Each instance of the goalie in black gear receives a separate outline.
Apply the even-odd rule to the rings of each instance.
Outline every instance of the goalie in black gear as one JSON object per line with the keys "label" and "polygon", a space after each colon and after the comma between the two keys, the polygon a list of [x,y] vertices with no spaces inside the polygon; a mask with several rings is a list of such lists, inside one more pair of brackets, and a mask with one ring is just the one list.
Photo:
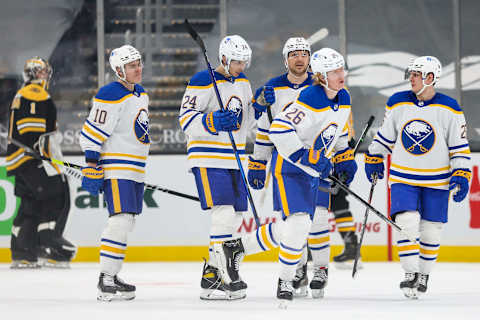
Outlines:
{"label": "goalie in black gear", "polygon": [[62,156],[53,135],[57,126],[56,108],[47,91],[49,81],[52,74],[52,69],[46,60],[36,57],[26,61],[23,74],[24,84],[17,93],[11,105],[8,134],[12,141],[8,144],[6,157],[7,175],[15,175],[15,195],[21,198],[21,203],[16,217],[13,222],[11,240],[12,268],[34,268],[40,266],[39,261],[43,264],[59,266],[66,266],[76,253],[76,247],[68,241],[62,237],[70,207],[70,198],[67,180],[58,167],[37,159],[23,148],[12,142],[17,141],[49,157],[54,153],[55,159]]}

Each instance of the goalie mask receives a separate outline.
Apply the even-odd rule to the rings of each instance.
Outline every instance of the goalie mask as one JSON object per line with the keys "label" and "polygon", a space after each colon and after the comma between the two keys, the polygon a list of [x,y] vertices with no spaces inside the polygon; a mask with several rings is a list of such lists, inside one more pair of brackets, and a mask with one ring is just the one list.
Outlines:
{"label": "goalie mask", "polygon": [[287,69],[288,69],[288,61],[287,63],[289,53],[295,51],[308,51],[309,55],[311,55],[311,47],[310,45],[305,38],[301,37],[292,37],[287,40],[283,48],[282,53],[284,58],[284,62]]}
{"label": "goalie mask", "polygon": [[[142,58],[140,53],[137,49],[130,45],[124,45],[124,46],[114,49],[111,53],[109,58],[109,62],[112,69],[118,78],[126,82],[125,65],[131,62],[139,60],[142,61]],[[118,72],[117,68],[120,68],[121,72],[124,76],[120,76],[119,72]]]}
{"label": "goalie mask", "polygon": [[24,83],[35,83],[40,84],[43,88],[47,89],[53,73],[53,70],[49,63],[44,59],[37,56],[27,60],[24,66],[23,75]]}
{"label": "goalie mask", "polygon": [[312,72],[315,74],[320,73],[325,81],[324,87],[331,91],[328,87],[328,83],[327,74],[328,72],[336,70],[340,68],[345,68],[345,62],[343,56],[335,50],[330,48],[324,48],[313,53],[310,64],[311,64]]}
{"label": "goalie mask", "polygon": [[229,70],[231,61],[233,60],[246,62],[246,68],[248,68],[250,64],[252,54],[252,50],[248,44],[241,36],[237,35],[232,35],[224,38],[221,42],[219,48],[219,61],[223,66],[223,61],[222,57],[225,56],[226,62],[225,70],[228,75],[230,75]]}
{"label": "goalie mask", "polygon": [[[440,61],[435,57],[431,56],[423,56],[413,59],[405,71],[404,79],[407,80],[409,79],[412,72],[421,72],[422,80],[423,88],[416,94],[419,95],[429,86],[433,86],[439,79],[441,74],[442,68]],[[433,73],[433,79],[432,83],[427,85],[425,81],[429,73]]]}

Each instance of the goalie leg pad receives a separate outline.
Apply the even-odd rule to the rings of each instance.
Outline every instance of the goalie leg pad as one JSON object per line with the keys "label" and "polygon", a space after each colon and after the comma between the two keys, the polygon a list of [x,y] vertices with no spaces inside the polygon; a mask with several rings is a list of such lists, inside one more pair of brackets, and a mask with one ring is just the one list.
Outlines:
{"label": "goalie leg pad", "polygon": [[[408,273],[419,273],[419,251],[420,247],[418,241],[414,243],[409,240],[402,235],[397,232],[397,248],[400,261],[403,269]],[[419,235],[420,215],[418,211],[404,211],[406,212],[397,213],[395,216],[395,221],[407,234],[414,235],[417,240]]]}
{"label": "goalie leg pad", "polygon": [[114,276],[120,271],[125,255],[127,244],[128,233],[133,230],[135,223],[135,218],[133,214],[125,213],[120,213],[109,217],[107,226],[102,234],[100,253],[100,266],[101,272],[109,275]]}
{"label": "goalie leg pad", "polygon": [[280,279],[287,281],[293,281],[297,265],[301,259],[303,249],[306,245],[307,236],[311,226],[310,214],[303,212],[299,213],[296,213],[287,217],[284,223],[280,243],[279,257],[280,267]]}
{"label": "goalie leg pad", "polygon": [[316,207],[314,218],[311,227],[308,237],[308,245],[311,251],[312,257],[313,262],[315,267],[328,267],[330,255],[330,242],[328,216],[328,210],[323,207]]}
{"label": "goalie leg pad", "polygon": [[428,275],[430,272],[437,258],[440,246],[441,235],[443,228],[444,223],[440,222],[434,222],[422,219],[420,222],[420,256],[419,263],[420,273]]}

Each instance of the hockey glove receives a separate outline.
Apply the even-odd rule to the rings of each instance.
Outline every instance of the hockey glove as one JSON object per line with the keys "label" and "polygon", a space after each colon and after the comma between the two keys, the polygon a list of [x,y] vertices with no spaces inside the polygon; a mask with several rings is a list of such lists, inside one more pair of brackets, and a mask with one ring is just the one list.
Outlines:
{"label": "hockey glove", "polygon": [[233,112],[229,111],[214,111],[216,112],[211,112],[203,115],[202,122],[206,130],[213,135],[217,135],[221,131],[230,132],[238,129],[238,121],[237,117]]}
{"label": "hockey glove", "polygon": [[458,187],[458,189],[453,196],[453,200],[456,202],[460,202],[464,200],[468,193],[469,189],[469,182],[471,178],[471,171],[468,169],[455,169],[452,174],[449,185],[449,190],[453,190]]}
{"label": "hockey glove", "polygon": [[258,190],[263,189],[265,183],[266,175],[266,167],[267,161],[263,160],[256,160],[250,156],[249,155],[248,166],[248,181],[250,186],[254,189]]}
{"label": "hockey glove", "polygon": [[103,190],[104,178],[104,172],[103,168],[99,167],[93,168],[95,167],[89,166],[82,168],[82,176],[83,174],[82,183],[82,188],[88,192],[93,195],[97,195]]}
{"label": "hockey glove", "polygon": [[377,155],[372,155],[367,152],[365,155],[365,172],[368,179],[371,184],[373,180],[373,174],[376,173],[378,179],[383,179],[384,175],[384,169],[383,156],[379,154]]}
{"label": "hockey glove", "polygon": [[322,151],[311,149],[305,149],[300,159],[300,163],[310,167],[317,171],[320,175],[320,178],[323,179],[328,177],[332,168],[332,165],[329,159],[325,157],[324,149]]}
{"label": "hockey glove", "polygon": [[257,89],[253,101],[252,99],[253,104],[253,108],[254,107],[256,111],[261,113],[266,111],[267,110],[267,106],[272,105],[275,101],[275,95],[274,88],[271,86],[264,86]]}
{"label": "hockey glove", "polygon": [[336,153],[333,159],[334,165],[334,172],[337,176],[342,178],[346,185],[349,185],[352,181],[357,170],[357,165],[354,159],[354,154],[352,149],[347,148],[343,150]]}

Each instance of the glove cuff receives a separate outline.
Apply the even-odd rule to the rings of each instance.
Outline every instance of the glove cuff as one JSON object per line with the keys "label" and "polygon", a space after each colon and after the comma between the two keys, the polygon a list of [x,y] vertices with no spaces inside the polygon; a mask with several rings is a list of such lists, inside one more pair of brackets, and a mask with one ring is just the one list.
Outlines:
{"label": "glove cuff", "polygon": [[345,149],[336,153],[332,160],[333,163],[338,163],[346,161],[354,160],[354,153],[352,149],[348,148],[346,149]]}
{"label": "glove cuff", "polygon": [[266,165],[267,161],[265,160],[256,160],[250,156],[249,155],[248,164],[248,169],[251,170],[266,170]]}
{"label": "glove cuff", "polygon": [[383,163],[383,159],[384,160],[382,155],[372,155],[368,153],[366,153],[365,156],[365,163],[370,164],[378,164]]}
{"label": "glove cuff", "polygon": [[213,112],[209,112],[211,113],[205,114],[203,115],[202,119],[202,123],[206,131],[213,135],[217,135],[218,133],[214,125],[213,114]]}
{"label": "glove cuff", "polygon": [[95,163],[97,164],[100,157],[100,153],[96,151],[86,150],[85,153],[85,161],[88,163]]}
{"label": "glove cuff", "polygon": [[452,174],[452,178],[454,176],[458,176],[466,178],[470,183],[471,179],[471,171],[468,169],[455,169]]}

